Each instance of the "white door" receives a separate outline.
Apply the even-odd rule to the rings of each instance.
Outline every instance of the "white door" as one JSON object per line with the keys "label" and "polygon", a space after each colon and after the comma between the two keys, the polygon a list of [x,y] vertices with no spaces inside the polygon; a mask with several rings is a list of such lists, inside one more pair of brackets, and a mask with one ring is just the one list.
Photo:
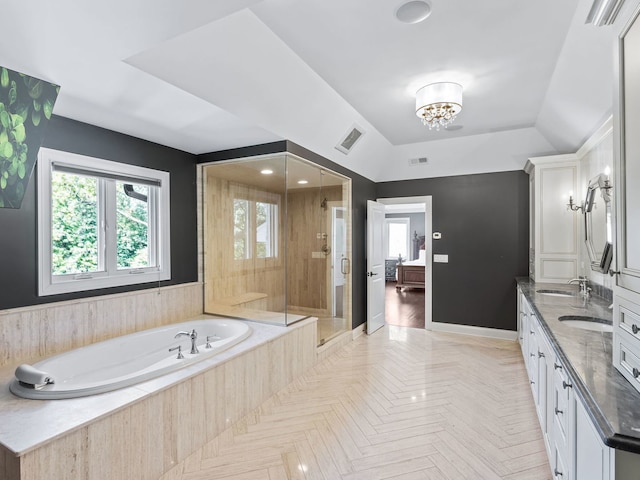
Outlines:
{"label": "white door", "polygon": [[368,201],[367,210],[367,334],[371,334],[380,328],[385,325],[385,264],[384,241],[385,209],[385,205],[374,201]]}

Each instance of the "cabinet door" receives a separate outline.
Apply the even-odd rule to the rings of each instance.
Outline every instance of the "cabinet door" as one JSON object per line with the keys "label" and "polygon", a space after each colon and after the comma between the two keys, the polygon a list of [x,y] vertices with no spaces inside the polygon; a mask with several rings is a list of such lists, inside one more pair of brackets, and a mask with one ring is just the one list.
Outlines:
{"label": "cabinet door", "polygon": [[603,444],[592,423],[587,414],[582,402],[578,400],[576,404],[576,478],[582,480],[609,480],[610,464],[610,449]]}
{"label": "cabinet door", "polygon": [[637,133],[640,128],[640,21],[636,16],[622,33],[618,44],[620,62],[619,83],[617,87],[617,111],[613,118],[619,122],[619,128],[613,130],[621,136],[616,143],[617,173],[614,180],[614,187],[616,192],[617,246],[616,253],[617,269],[620,273],[617,281],[619,286],[640,293],[640,219],[640,191],[637,187],[640,183],[640,137]]}

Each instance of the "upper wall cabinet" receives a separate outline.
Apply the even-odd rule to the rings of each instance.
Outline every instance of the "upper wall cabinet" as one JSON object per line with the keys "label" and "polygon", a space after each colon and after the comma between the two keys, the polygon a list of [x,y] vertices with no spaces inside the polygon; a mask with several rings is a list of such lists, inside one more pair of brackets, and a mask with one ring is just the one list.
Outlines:
{"label": "upper wall cabinet", "polygon": [[615,270],[619,271],[617,285],[640,294],[640,188],[640,136],[638,132],[640,128],[640,21],[638,15],[640,10],[636,10],[631,20],[623,29],[618,42],[618,81],[616,87],[616,95],[614,121],[614,146],[617,164],[614,188],[616,192],[617,217],[617,242]]}
{"label": "upper wall cabinet", "polygon": [[578,159],[575,154],[543,157],[530,158],[526,169],[530,176],[530,186],[531,192],[530,213],[531,247],[530,276],[537,282],[563,283],[578,276],[579,266],[579,225],[578,221],[581,217],[566,207],[570,193],[580,205]]}

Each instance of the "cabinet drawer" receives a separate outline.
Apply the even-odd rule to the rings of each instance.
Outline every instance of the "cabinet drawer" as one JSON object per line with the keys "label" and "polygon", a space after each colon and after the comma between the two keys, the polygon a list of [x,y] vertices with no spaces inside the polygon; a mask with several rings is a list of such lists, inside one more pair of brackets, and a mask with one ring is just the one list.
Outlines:
{"label": "cabinet drawer", "polygon": [[[629,334],[638,341],[638,346],[640,346],[640,315],[632,311],[626,306],[621,303],[618,314],[618,322],[620,329],[621,329]],[[640,307],[636,307],[640,309]]]}
{"label": "cabinet drawer", "polygon": [[616,366],[621,373],[633,384],[636,389],[640,389],[640,359],[632,350],[621,338],[617,338],[617,348],[614,350],[618,353],[614,359]]}

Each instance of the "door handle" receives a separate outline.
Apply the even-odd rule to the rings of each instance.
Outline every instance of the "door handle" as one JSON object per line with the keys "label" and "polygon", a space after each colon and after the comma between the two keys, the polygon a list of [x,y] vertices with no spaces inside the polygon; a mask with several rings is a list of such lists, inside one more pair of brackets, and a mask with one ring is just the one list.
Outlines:
{"label": "door handle", "polygon": [[367,277],[371,277],[379,274],[372,272],[367,272]]}
{"label": "door handle", "polygon": [[345,257],[341,259],[341,273],[344,275],[346,275],[350,273],[350,263],[349,259]]}

